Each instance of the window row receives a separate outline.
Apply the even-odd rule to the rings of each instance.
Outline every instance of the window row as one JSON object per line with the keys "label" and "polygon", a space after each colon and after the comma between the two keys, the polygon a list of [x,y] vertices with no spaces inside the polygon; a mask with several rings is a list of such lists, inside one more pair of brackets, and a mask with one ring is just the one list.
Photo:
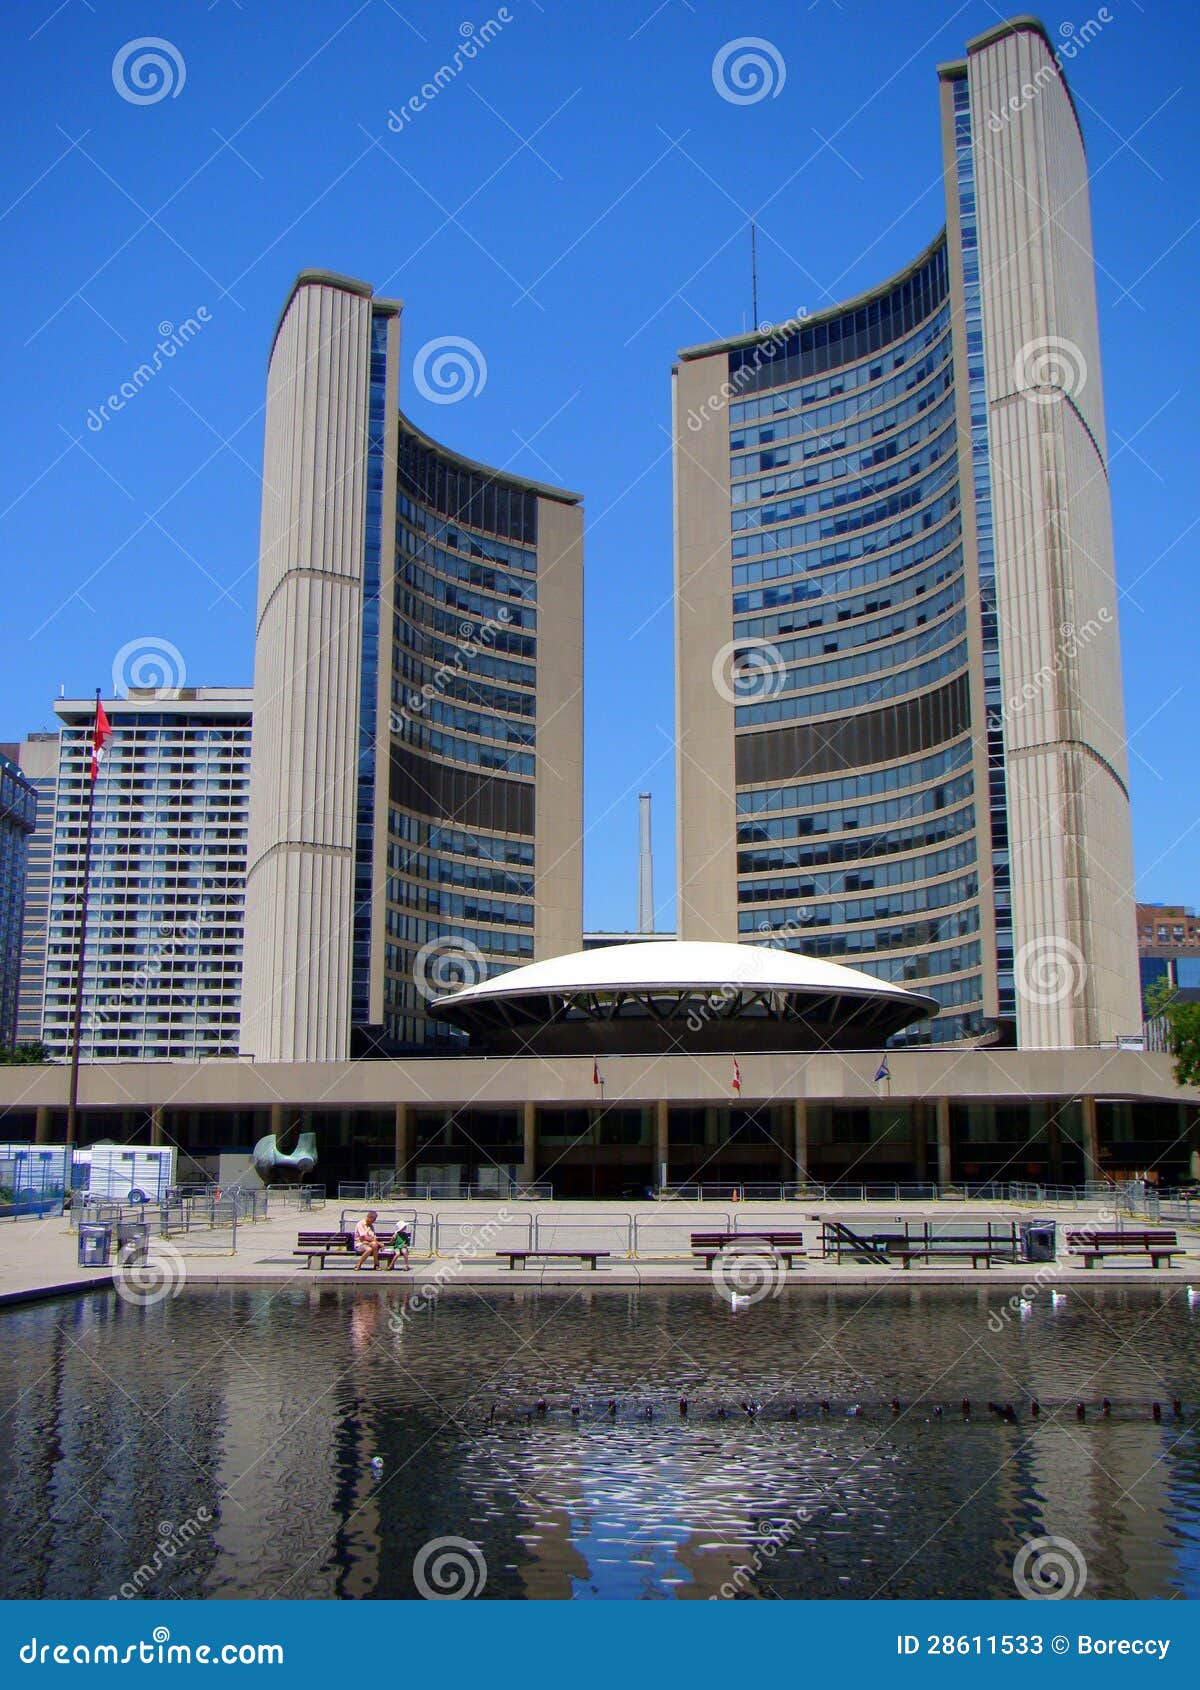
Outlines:
{"label": "window row", "polygon": [[[756,449],[739,452],[736,436],[731,442],[730,474],[734,479],[824,459],[807,471],[822,482],[868,469],[925,440],[954,416],[953,377],[947,365],[920,391],[887,410],[877,412],[856,423],[831,429],[823,412],[809,413],[789,420],[788,424],[754,431],[746,439],[747,448],[761,442]],[[844,459],[828,456],[860,445],[862,450],[849,452]],[[755,496],[743,492],[741,499],[735,488],[735,502],[745,502]],[[813,484],[793,481],[791,485]]]}
{"label": "window row", "polygon": [[[973,796],[974,774],[968,773],[943,784],[916,789],[902,798],[887,799],[849,809],[830,809],[799,815],[777,816],[737,824],[737,838],[740,845],[851,830],[866,826],[874,826],[938,812]],[[846,782],[818,783],[828,785],[855,785],[854,778]],[[771,794],[742,795],[764,797]]]}
{"label": "window row", "polygon": [[[735,710],[736,725],[740,728],[793,721],[834,712],[854,711],[918,691],[966,667],[968,645],[963,641],[922,664],[853,685],[822,692],[788,696],[737,706]],[[872,653],[848,661],[866,664]],[[796,685],[801,677],[798,673],[794,678],[790,674],[787,684]]]}
{"label": "window row", "polygon": [[955,846],[895,862],[887,862],[855,872],[817,875],[804,879],[793,876],[786,879],[738,880],[738,903],[750,903],[819,898],[933,879],[969,866],[977,859],[976,841],[972,836]]}

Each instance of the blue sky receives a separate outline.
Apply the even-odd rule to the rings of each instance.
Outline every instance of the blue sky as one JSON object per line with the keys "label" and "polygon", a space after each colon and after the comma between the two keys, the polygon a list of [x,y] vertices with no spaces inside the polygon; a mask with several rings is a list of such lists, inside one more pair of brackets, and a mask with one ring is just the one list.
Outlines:
{"label": "blue sky", "polygon": [[[854,295],[910,260],[944,222],[935,67],[1005,13],[979,3],[737,0],[510,0],[494,37],[398,134],[387,125],[463,40],[502,12],[492,1],[178,0],[139,4],[16,0],[5,8],[0,80],[10,122],[1,189],[0,535],[6,635],[0,677],[0,740],[53,724],[52,698],[110,685],[115,653],[143,636],[178,648],[191,683],[245,683],[251,671],[265,360],[275,319],[296,271],[316,265],[356,275],[404,301],[402,402],[417,424],[464,453],[586,494],[587,922],[601,927],[634,924],[638,789],[654,792],[659,925],[672,922],[673,840],[670,363],[678,347],[742,330],[750,314],[748,215],[758,213],[759,318],[774,320]],[[1089,146],[1140,897],[1200,902],[1200,802],[1196,779],[1194,694],[1200,491],[1196,460],[1197,16],[1192,5],[1110,0],[1107,22],[1068,69]],[[431,403],[412,384],[413,355],[440,335],[474,341],[488,367],[483,389],[453,405]],[[717,96],[711,65],[725,43],[747,35],[772,42],[787,69],[776,97],[740,107]],[[141,105],[117,93],[113,59],[143,36],[170,41],[174,93]],[[202,328],[120,414],[88,425],[89,414],[188,317]],[[1045,22],[1064,35],[1100,11],[1086,2]]]}

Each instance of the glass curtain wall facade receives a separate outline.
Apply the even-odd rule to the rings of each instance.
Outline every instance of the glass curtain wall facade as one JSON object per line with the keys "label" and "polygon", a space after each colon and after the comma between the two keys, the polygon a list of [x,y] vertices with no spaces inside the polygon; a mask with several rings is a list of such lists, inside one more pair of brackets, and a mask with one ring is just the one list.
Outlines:
{"label": "glass curtain wall facade", "polygon": [[[239,1037],[251,725],[250,691],[212,688],[105,701],[113,732],[95,787],[83,992],[81,1056],[84,1061],[196,1059],[236,1055]],[[41,1036],[55,1058],[66,1059],[71,1047],[94,701],[58,701],[56,711],[63,723],[56,786]]]}
{"label": "glass curtain wall facade", "polygon": [[425,1014],[431,997],[534,958],[579,949],[582,930],[582,513],[580,496],[474,463],[424,435],[401,413],[400,306],[352,279],[310,270],[299,277],[281,315],[269,365],[256,665],[256,714],[247,905],[249,945],[241,1050],[261,1060],[325,1060],[451,1045],[459,1036]]}
{"label": "glass curtain wall facade", "polygon": [[1001,1041],[1048,1048],[1105,1042],[1141,1026],[1133,943],[1132,865],[1113,558],[1084,151],[1076,114],[1052,45],[1032,19],[1015,19],[970,42],[964,62],[938,68],[947,228],[900,274],[850,302],[752,335],[683,350],[674,371],[679,936],[783,945],[919,988],[938,1000],[939,1013],[895,1042]]}
{"label": "glass curtain wall facade", "polygon": [[[968,590],[963,552],[948,271],[943,241],[907,275],[867,302],[779,339],[766,361],[747,347],[729,352],[729,385],[746,396],[729,406],[733,664],[739,937],[767,939],[929,991],[943,1012],[907,1037],[954,1039],[984,1029],[974,763],[966,685]],[[821,776],[861,762],[875,768],[850,782],[785,779],[798,769]]]}
{"label": "glass curtain wall facade", "polygon": [[[470,468],[423,437],[402,416],[399,426],[391,702],[393,733],[391,800],[388,811],[386,922],[386,1031],[389,1041],[405,1045],[461,1042],[462,1035],[425,1015],[429,973],[475,981],[534,959],[537,697],[538,497],[525,483]],[[423,949],[432,964],[417,963]]]}

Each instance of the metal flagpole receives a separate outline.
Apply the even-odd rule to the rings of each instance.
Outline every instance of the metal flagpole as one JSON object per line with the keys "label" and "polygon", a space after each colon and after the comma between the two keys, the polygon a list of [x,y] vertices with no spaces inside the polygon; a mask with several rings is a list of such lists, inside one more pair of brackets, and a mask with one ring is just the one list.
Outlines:
{"label": "metal flagpole", "polygon": [[93,772],[92,760],[95,756],[101,692],[96,688],[96,715],[87,749],[86,771],[87,785],[87,805],[78,931],[78,941],[74,987],[69,1091],[66,1132],[66,1144],[73,1147],[77,1141],[78,1089],[82,1020],[83,985],[86,939],[89,884],[93,830],[96,779]]}

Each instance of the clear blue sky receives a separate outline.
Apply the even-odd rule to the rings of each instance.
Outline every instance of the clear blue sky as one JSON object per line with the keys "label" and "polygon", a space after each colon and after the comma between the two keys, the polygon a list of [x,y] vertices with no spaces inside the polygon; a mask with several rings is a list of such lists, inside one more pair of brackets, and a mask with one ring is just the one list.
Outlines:
{"label": "clear blue sky", "polygon": [[[1004,14],[986,3],[751,0],[509,0],[510,23],[397,135],[387,122],[454,52],[463,25],[498,18],[499,6],[414,0],[15,1],[4,8],[0,77],[9,125],[2,170],[0,546],[5,576],[0,740],[53,723],[51,699],[109,684],[114,653],[140,635],[172,642],[195,683],[240,683],[251,678],[264,364],[274,320],[297,270],[317,265],[352,274],[405,301],[403,403],[418,425],[467,455],[583,490],[587,503],[587,920],[594,925],[634,924],[637,790],[655,793],[659,925],[674,919],[669,368],[677,347],[741,330],[750,312],[747,216],[759,212],[760,318],[819,308],[873,284],[915,255],[944,222],[935,66]],[[1200,803],[1195,692],[1200,485],[1197,460],[1197,12],[1192,4],[1109,0],[1111,21],[1069,66],[1090,153],[1140,896],[1200,903]],[[412,355],[440,335],[471,339],[487,361],[484,390],[453,405],[430,403],[412,386]],[[739,107],[716,95],[713,55],[743,35],[770,40],[787,65],[779,96]],[[137,37],[167,37],[185,67],[177,95],[135,105],[114,87],[113,57]],[[162,324],[179,324],[204,307],[210,321],[119,416],[88,429],[88,413],[153,352]],[[1085,1],[1068,16],[1078,28],[1099,10]]]}

